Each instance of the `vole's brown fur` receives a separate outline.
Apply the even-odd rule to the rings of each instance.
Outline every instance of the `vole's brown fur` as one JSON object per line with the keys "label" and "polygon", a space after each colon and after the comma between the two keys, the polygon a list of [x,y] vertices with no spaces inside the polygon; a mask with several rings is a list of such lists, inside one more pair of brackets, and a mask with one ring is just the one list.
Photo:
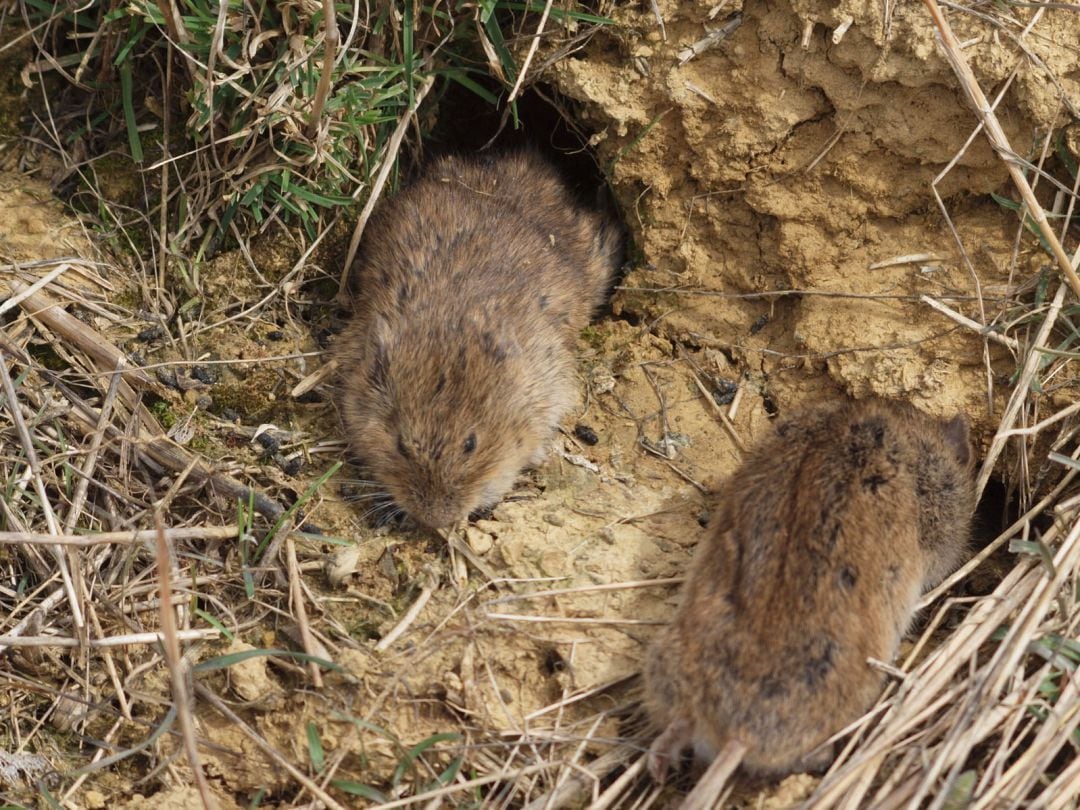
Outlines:
{"label": "vole's brown fur", "polygon": [[352,277],[354,317],[339,341],[343,413],[348,437],[373,479],[413,518],[430,527],[446,526],[500,500],[523,468],[542,459],[559,421],[577,400],[572,347],[576,335],[602,300],[621,259],[621,232],[607,217],[578,205],[551,166],[529,150],[496,157],[439,159],[416,183],[379,206],[370,220]]}
{"label": "vole's brown fur", "polygon": [[683,750],[692,746],[700,758],[710,760],[730,740],[746,746],[743,765],[748,771],[775,775],[824,767],[832,751],[810,752],[869,709],[882,689],[882,674],[867,663],[868,658],[892,662],[921,593],[939,582],[961,562],[968,543],[974,503],[973,464],[966,420],[936,421],[908,406],[874,400],[813,409],[794,416],[750,453],[724,490],[721,504],[699,549],[674,621],[651,645],[645,668],[646,709],[661,733],[650,750],[649,768],[658,780]]}

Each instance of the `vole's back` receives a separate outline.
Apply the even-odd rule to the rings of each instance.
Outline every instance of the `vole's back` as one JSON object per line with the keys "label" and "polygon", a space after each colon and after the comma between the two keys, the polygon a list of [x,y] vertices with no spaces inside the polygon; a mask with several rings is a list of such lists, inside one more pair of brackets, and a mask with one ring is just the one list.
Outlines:
{"label": "vole's back", "polygon": [[[753,450],[726,488],[723,502],[699,551],[675,622],[653,646],[646,672],[650,710],[661,727],[681,716],[692,719],[691,742],[708,757],[733,737],[747,746],[746,766],[759,771],[782,772],[819,764],[805,759],[809,751],[867,710],[881,689],[881,675],[866,663],[868,658],[891,662],[920,594],[958,562],[967,541],[972,502],[966,432],[916,413],[913,409],[882,402],[867,402],[808,411],[779,426],[778,433]],[[948,493],[949,497],[926,497],[928,486]]]}
{"label": "vole's back", "polygon": [[578,331],[602,301],[621,250],[621,239],[608,219],[579,205],[551,166],[533,152],[524,152],[487,158],[446,157],[436,161],[427,173],[376,213],[371,221],[352,285],[362,305],[386,317],[456,318],[460,314],[471,316],[477,307],[505,315],[510,323],[518,322],[527,330],[543,322]]}

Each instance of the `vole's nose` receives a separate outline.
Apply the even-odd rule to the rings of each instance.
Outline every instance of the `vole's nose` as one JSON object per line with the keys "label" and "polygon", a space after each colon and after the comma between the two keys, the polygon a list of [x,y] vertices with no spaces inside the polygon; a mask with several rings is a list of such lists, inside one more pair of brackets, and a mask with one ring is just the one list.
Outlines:
{"label": "vole's nose", "polygon": [[460,504],[447,500],[436,503],[425,504],[422,514],[416,516],[425,526],[431,529],[441,529],[448,528],[467,517],[462,511]]}

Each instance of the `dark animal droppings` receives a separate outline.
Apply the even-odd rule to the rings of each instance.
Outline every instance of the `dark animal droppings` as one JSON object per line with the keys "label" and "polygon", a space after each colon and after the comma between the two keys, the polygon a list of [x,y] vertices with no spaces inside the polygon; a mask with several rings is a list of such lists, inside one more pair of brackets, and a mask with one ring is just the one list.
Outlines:
{"label": "dark animal droppings", "polygon": [[715,379],[712,395],[716,404],[722,406],[730,404],[733,400],[738,390],[738,384],[734,381],[722,378]]}
{"label": "dark animal droppings", "polygon": [[196,365],[191,368],[191,376],[200,382],[210,386],[217,381],[217,377],[215,373],[210,367],[203,365]]}
{"label": "dark animal droppings", "polygon": [[595,446],[599,441],[599,437],[595,431],[590,426],[578,423],[573,430],[573,435],[581,442],[589,446]]}
{"label": "dark animal droppings", "polygon": [[272,453],[277,452],[280,448],[280,441],[273,436],[269,432],[265,432],[258,435],[256,439],[257,443],[263,447],[268,453]]}
{"label": "dark animal droppings", "polygon": [[284,331],[280,330],[274,330],[267,333],[266,338],[271,341],[280,341],[284,339],[285,335]]}
{"label": "dark animal droppings", "polygon": [[750,328],[750,334],[755,335],[763,329],[768,322],[769,319],[767,315],[762,315],[753,322]]}
{"label": "dark animal droppings", "polygon": [[135,338],[136,341],[146,343],[158,340],[165,336],[165,331],[163,327],[159,325],[155,325],[147,328],[138,333]]}
{"label": "dark animal droppings", "polygon": [[160,382],[168,387],[178,390],[182,390],[178,382],[176,373],[172,368],[162,367],[157,369],[156,374],[157,378]]}
{"label": "dark animal droppings", "polygon": [[549,675],[554,675],[567,669],[567,663],[561,654],[556,650],[552,648],[547,651],[544,657],[543,666],[543,670]]}

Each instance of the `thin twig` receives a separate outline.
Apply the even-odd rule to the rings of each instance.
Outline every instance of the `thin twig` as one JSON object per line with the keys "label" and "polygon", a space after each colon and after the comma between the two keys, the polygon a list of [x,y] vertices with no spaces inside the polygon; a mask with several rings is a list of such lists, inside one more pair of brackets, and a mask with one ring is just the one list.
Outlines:
{"label": "thin twig", "polygon": [[335,4],[332,0],[322,0],[323,14],[323,61],[320,76],[315,95],[312,102],[307,135],[311,137],[318,136],[322,112],[330,91],[340,37],[337,24]]}
{"label": "thin twig", "polygon": [[920,300],[932,308],[955,322],[975,331],[981,336],[1005,346],[1016,353],[1020,352],[1019,343],[1015,339],[993,331],[991,327],[984,326],[973,320],[959,313],[927,295],[921,295]]}
{"label": "thin twig", "polygon": [[517,79],[507,100],[508,104],[514,102],[517,97],[532,61],[540,43],[549,15],[554,0],[546,0],[545,6],[525,59],[518,73]]}
{"label": "thin twig", "polygon": [[396,626],[374,646],[377,651],[383,651],[389,648],[412,624],[429,601],[437,586],[438,582],[434,575],[429,572],[424,586],[420,594]]}
{"label": "thin twig", "polygon": [[[55,544],[86,548],[106,544],[128,545],[147,544],[156,539],[156,530],[134,530],[132,531],[117,531],[83,535],[54,535],[6,531],[0,532],[0,545],[46,545]],[[164,529],[165,536],[170,542],[193,539],[218,540],[235,539],[239,534],[239,527],[235,525],[216,527],[181,527]]]}
{"label": "thin twig", "polygon": [[923,0],[940,34],[940,41],[947,58],[982,122],[988,139],[1001,158],[1043,237],[1053,253],[1059,269],[1077,297],[1080,297],[1080,278],[1050,225],[1045,214],[1024,174],[1011,156],[1015,154],[993,110],[983,92],[963,53],[961,46],[935,0]]}
{"label": "thin twig", "polygon": [[714,398],[695,373],[691,372],[691,376],[703,397],[710,407],[740,453],[745,453],[745,447],[736,430],[734,425],[723,410],[716,402]]}
{"label": "thin twig", "polygon": [[976,492],[977,497],[981,496],[1000,454],[1004,448],[1007,438],[1004,434],[1011,428],[1028,399],[1030,387],[1042,363],[1043,355],[1038,349],[1046,345],[1063,305],[1066,288],[1063,283],[1058,289],[1030,348],[997,432],[992,441],[991,446],[984,460],[977,479]]}
{"label": "thin twig", "polygon": [[[54,636],[21,636],[12,634],[0,637],[0,649],[7,647],[50,647],[73,648],[84,644],[92,648],[110,648],[135,645],[160,645],[164,643],[164,635],[160,632],[140,632],[82,641],[78,638]],[[210,640],[220,638],[220,633],[216,628],[204,629],[182,630],[176,631],[177,641],[187,641]]]}
{"label": "thin twig", "polygon": [[[311,630],[307,615],[303,592],[300,586],[301,576],[295,550],[295,546],[292,536],[285,538],[286,558],[288,567],[290,599],[296,617],[299,634],[305,653],[309,655],[318,657],[318,652]],[[308,665],[313,687],[322,689],[323,682],[319,666],[315,661],[309,661]]]}
{"label": "thin twig", "polygon": [[291,763],[288,759],[269,744],[258,733],[233,711],[215,694],[209,689],[197,683],[195,692],[235,726],[280,767],[284,770],[315,798],[333,810],[347,810],[344,806],[337,802],[317,784]]}
{"label": "thin twig", "polygon": [[172,558],[164,532],[160,509],[154,508],[154,519],[156,530],[156,551],[160,609],[160,617],[165,658],[169,671],[173,697],[185,750],[195,781],[204,810],[213,810],[217,806],[200,761],[191,697],[188,688],[188,667],[181,653],[178,639],[171,581],[172,575]]}
{"label": "thin twig", "polygon": [[348,279],[366,224],[380,198],[389,174],[395,163],[401,143],[416,112],[433,85],[435,76],[428,76],[418,88],[413,105],[401,118],[382,155],[380,169],[355,226],[339,279],[338,300],[348,301]]}
{"label": "thin twig", "polygon": [[[17,395],[7,367],[7,359],[4,353],[0,350],[0,382],[12,420],[20,439],[33,482],[50,534],[55,536],[60,534],[60,527],[52,508],[50,499],[42,478],[40,465],[31,435],[22,415]],[[72,620],[76,628],[81,631],[85,626],[85,621],[80,604],[80,595],[75,586],[67,556],[63,548],[54,542],[49,547],[54,555],[72,614]]]}

